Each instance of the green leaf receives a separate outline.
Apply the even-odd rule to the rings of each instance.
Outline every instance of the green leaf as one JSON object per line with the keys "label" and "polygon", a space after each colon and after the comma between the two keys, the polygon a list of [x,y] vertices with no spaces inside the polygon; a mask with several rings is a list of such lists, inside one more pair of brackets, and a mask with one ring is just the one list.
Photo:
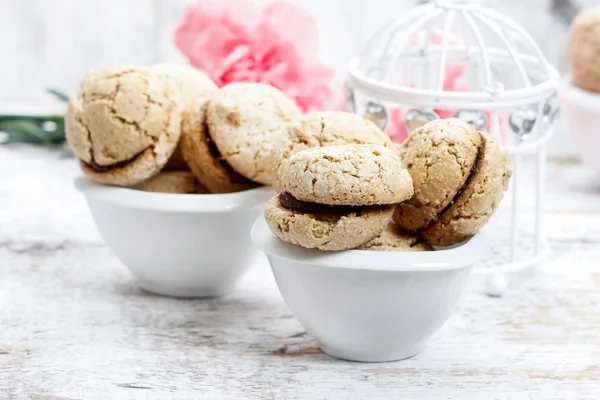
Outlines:
{"label": "green leaf", "polygon": [[51,94],[55,96],[58,100],[65,102],[68,102],[69,100],[69,96],[66,94],[56,89],[51,88],[47,88],[46,91]]}
{"label": "green leaf", "polygon": [[[0,117],[0,131],[4,132],[7,136],[4,143],[25,142],[31,143],[50,144],[61,142],[65,140],[64,125],[64,117],[60,116],[53,116],[45,118],[33,117],[20,117],[11,116],[7,117]],[[51,122],[51,129],[48,129],[47,122]]]}

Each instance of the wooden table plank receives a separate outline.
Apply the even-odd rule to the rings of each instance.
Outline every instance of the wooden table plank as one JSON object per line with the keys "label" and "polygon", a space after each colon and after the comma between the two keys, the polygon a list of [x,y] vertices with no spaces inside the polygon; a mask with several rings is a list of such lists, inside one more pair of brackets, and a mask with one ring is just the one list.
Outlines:
{"label": "wooden table plank", "polygon": [[253,268],[231,295],[215,300],[176,300],[150,295],[139,290],[130,274],[102,244],[81,196],[74,191],[69,180],[78,172],[72,159],[60,159],[57,153],[28,147],[0,148],[0,328],[0,398],[23,399],[33,395],[38,399],[236,399],[240,398],[307,399],[417,398],[422,399],[600,399],[600,192],[592,182],[596,178],[580,166],[551,166],[546,227],[554,250],[542,270],[500,299],[482,296],[480,282],[474,279],[450,320],[419,356],[398,363],[368,364],[342,362],[323,355],[284,305],[265,260]]}

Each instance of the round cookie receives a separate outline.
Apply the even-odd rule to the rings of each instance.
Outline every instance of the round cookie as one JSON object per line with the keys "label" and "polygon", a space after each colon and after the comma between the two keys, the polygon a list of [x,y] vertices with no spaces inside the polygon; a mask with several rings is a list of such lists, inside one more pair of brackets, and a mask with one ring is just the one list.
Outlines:
{"label": "round cookie", "polygon": [[273,144],[277,137],[283,135],[287,131],[289,124],[301,115],[300,111],[293,100],[289,99],[281,92],[270,85],[254,83],[234,83],[224,87],[210,100],[207,110],[207,123],[211,137],[223,158],[233,169],[250,180],[263,184],[271,185],[274,181],[273,158],[272,150]]}
{"label": "round cookie", "polygon": [[181,131],[180,146],[183,158],[198,181],[212,193],[228,193],[241,191],[257,187],[258,185],[242,176],[235,171],[226,163],[222,160],[218,150],[212,141],[206,123],[206,115],[207,99],[199,98],[183,113]]}
{"label": "round cookie", "polygon": [[218,86],[214,83],[206,73],[191,66],[178,64],[165,63],[161,63],[150,68],[155,71],[165,76],[172,81],[174,89],[180,105],[184,109],[199,97],[205,97],[219,90]]}
{"label": "round cookie", "polygon": [[280,239],[286,242],[312,249],[318,249],[328,251],[337,251],[355,248],[369,241],[378,235],[388,222],[393,212],[393,206],[369,207],[359,211],[346,214],[308,214],[282,207],[276,195],[267,205],[265,211],[265,219],[272,232]]}
{"label": "round cookie", "polygon": [[[164,75],[171,80],[174,90],[174,96],[183,112],[195,101],[201,97],[207,97],[219,90],[218,87],[210,78],[206,73],[188,65],[175,64],[169,63],[161,63],[152,67],[152,70]],[[182,155],[180,146],[177,146],[173,154],[163,169],[166,171],[177,171],[189,169]]]}
{"label": "round cookie", "polygon": [[383,232],[372,240],[356,249],[360,250],[383,251],[428,251],[433,250],[429,244],[422,242],[420,237],[418,235],[404,231],[396,224],[391,221]]}
{"label": "round cookie", "polygon": [[285,134],[278,137],[273,149],[274,164],[276,171],[276,181],[274,185],[277,190],[282,189],[278,178],[284,161],[299,151],[311,148],[352,144],[375,144],[382,145],[396,152],[396,148],[387,134],[380,130],[374,123],[355,114],[335,111],[321,111],[303,115],[296,123],[292,124]]}
{"label": "round cookie", "polygon": [[421,232],[423,238],[430,244],[440,246],[447,246],[459,243],[471,237],[481,229],[488,221],[496,209],[508,187],[511,171],[509,156],[505,150],[499,148],[490,137],[482,133],[481,137],[483,142],[477,162],[467,182],[450,206],[434,221]]}
{"label": "round cookie", "polygon": [[93,180],[99,183],[121,186],[133,186],[148,179],[159,172],[165,165],[177,146],[180,134],[181,113],[172,95],[173,91],[170,81],[149,69],[127,65],[116,65],[103,68],[92,72],[85,77],[78,92],[71,97],[65,121],[66,139],[80,163],[82,170]]}
{"label": "round cookie", "polygon": [[582,11],[574,20],[570,32],[567,47],[567,52],[572,78],[572,83],[576,86],[588,91],[596,92],[600,92],[600,7],[596,6]]}
{"label": "round cookie", "polygon": [[149,192],[166,193],[191,194],[193,193],[204,194],[208,192],[196,179],[192,173],[188,171],[170,171],[168,172],[161,172],[148,180],[143,182],[135,187],[136,189]]}
{"label": "round cookie", "polygon": [[355,146],[335,146],[307,149],[294,154],[283,166],[280,177],[283,191],[290,193],[295,199],[305,202],[329,205],[362,206],[400,203],[413,196],[413,187],[412,180],[407,170],[402,165],[399,155],[394,151],[379,145],[357,145]]}
{"label": "round cookie", "polygon": [[478,131],[469,124],[458,119],[452,118],[441,120],[435,120],[428,123],[412,132],[402,145],[401,150],[402,161],[412,177],[414,188],[414,197],[398,205],[394,214],[394,219],[399,226],[408,231],[415,231],[428,225],[441,212],[450,204],[467,180],[475,164],[481,145],[481,137]]}

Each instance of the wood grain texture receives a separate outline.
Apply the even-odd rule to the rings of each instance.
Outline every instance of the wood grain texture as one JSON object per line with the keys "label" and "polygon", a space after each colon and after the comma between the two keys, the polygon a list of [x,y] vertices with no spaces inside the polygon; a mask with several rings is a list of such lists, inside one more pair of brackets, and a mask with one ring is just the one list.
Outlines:
{"label": "wood grain texture", "polygon": [[61,152],[25,146],[0,147],[0,399],[92,400],[169,399],[390,399],[597,399],[600,392],[600,222],[600,178],[578,164],[550,166],[547,225],[554,252],[541,271],[498,300],[481,295],[481,287],[475,278],[448,323],[435,335],[424,352],[411,359],[395,363],[369,364],[342,362],[323,355],[284,304],[265,260],[250,271],[233,294],[214,300],[176,300],[154,296],[139,290],[130,274],[101,242],[82,198],[71,185],[71,178],[79,173],[73,159],[61,158]]}

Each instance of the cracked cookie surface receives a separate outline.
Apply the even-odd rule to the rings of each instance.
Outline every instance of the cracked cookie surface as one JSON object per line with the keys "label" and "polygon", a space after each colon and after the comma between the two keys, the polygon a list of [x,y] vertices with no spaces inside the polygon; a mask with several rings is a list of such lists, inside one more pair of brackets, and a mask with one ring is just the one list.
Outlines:
{"label": "cracked cookie surface", "polygon": [[148,179],[160,171],[174,151],[179,139],[181,115],[176,103],[171,97],[173,90],[170,82],[162,76],[147,69],[128,65],[116,65],[103,68],[92,72],[85,77],[78,92],[71,97],[65,121],[66,138],[71,148],[77,157],[84,172],[93,180],[100,183],[121,186],[133,186]]}
{"label": "cracked cookie surface", "polygon": [[225,193],[236,192],[254,188],[259,185],[236,173],[222,160],[221,156],[210,142],[211,140],[206,123],[206,117],[207,99],[199,98],[183,113],[182,122],[182,130],[180,144],[182,155],[187,164],[200,183],[206,187],[212,193]]}
{"label": "cracked cookie surface", "polygon": [[596,92],[600,92],[600,7],[596,6],[583,11],[577,16],[573,22],[569,36],[567,47],[567,52],[573,84],[585,90]]}
{"label": "cracked cookie surface", "polygon": [[447,246],[459,243],[471,237],[481,229],[488,221],[496,209],[508,187],[508,183],[511,176],[510,160],[507,152],[499,147],[488,135],[481,133],[482,145],[480,155],[470,177],[462,190],[449,207],[440,214],[437,219],[421,232],[424,239],[432,245]]}
{"label": "cracked cookie surface", "polygon": [[397,152],[380,145],[358,145],[354,146],[331,146],[303,150],[293,155],[284,165],[281,172],[281,180],[282,188],[300,201],[331,205],[366,206],[399,203],[413,196],[413,183],[408,171],[404,168]]}
{"label": "cracked cookie surface", "polygon": [[270,185],[274,182],[273,144],[277,137],[285,134],[291,122],[298,118],[301,113],[294,101],[288,98],[280,91],[269,85],[253,83],[233,83],[222,88],[209,102],[207,112],[207,124],[212,138],[224,160],[238,173],[253,181],[263,184]]}
{"label": "cracked cookie surface", "polygon": [[196,179],[192,173],[188,171],[171,171],[167,172],[161,172],[148,180],[143,182],[135,187],[136,189],[149,192],[164,193],[193,194],[204,194],[208,192]]}
{"label": "cracked cookie surface", "polygon": [[422,240],[417,234],[406,232],[393,222],[389,222],[385,230],[379,235],[367,243],[357,248],[359,250],[384,251],[429,251],[434,249],[430,245],[422,241]]}
{"label": "cracked cookie surface", "polygon": [[274,164],[276,171],[276,180],[274,185],[277,191],[281,189],[281,185],[279,181],[279,176],[284,163],[290,157],[300,151],[312,148],[340,145],[376,144],[385,146],[396,152],[396,148],[391,139],[372,122],[354,114],[335,111],[322,111],[306,114],[293,123],[284,135],[278,137],[273,149]]}
{"label": "cracked cookie surface", "polygon": [[274,235],[285,242],[312,249],[318,249],[328,251],[336,251],[352,249],[369,241],[380,234],[390,219],[393,212],[393,206],[370,207],[357,212],[346,214],[307,214],[282,207],[276,195],[267,204],[264,215],[267,223]]}
{"label": "cracked cookie surface", "polygon": [[413,231],[423,228],[435,219],[437,215],[449,205],[465,183],[473,168],[481,145],[481,137],[478,131],[470,125],[458,119],[451,118],[432,121],[412,132],[402,145],[401,150],[402,161],[412,177],[414,188],[414,196],[398,206],[394,215],[394,219],[399,226],[406,230]]}

